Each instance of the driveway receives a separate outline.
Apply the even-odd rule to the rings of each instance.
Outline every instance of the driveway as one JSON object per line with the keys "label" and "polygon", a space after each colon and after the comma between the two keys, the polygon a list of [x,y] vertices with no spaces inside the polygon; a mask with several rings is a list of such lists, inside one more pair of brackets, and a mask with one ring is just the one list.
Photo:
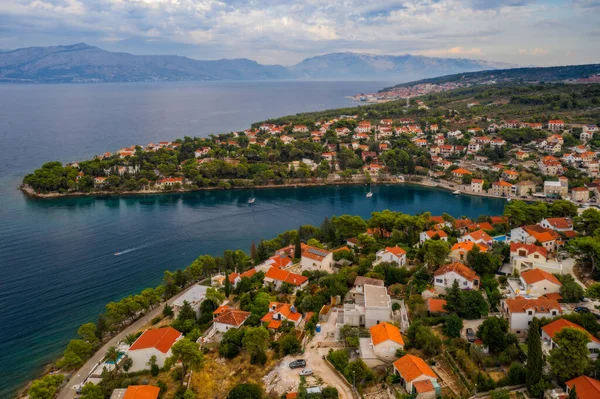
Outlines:
{"label": "driveway", "polygon": [[477,334],[478,327],[483,323],[485,319],[478,319],[474,320],[463,320],[463,328],[461,332],[461,338],[467,340],[466,333],[467,328],[472,328]]}

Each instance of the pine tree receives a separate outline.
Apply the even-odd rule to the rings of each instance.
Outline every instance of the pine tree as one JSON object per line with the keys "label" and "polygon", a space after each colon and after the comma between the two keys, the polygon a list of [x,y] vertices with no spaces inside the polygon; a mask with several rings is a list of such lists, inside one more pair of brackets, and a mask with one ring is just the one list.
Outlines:
{"label": "pine tree", "polygon": [[532,387],[539,383],[542,377],[543,362],[542,353],[541,341],[539,329],[539,319],[534,318],[528,330],[527,343],[528,348],[527,361],[527,372],[526,381],[528,389],[532,390]]}
{"label": "pine tree", "polygon": [[257,263],[257,249],[254,241],[253,240],[251,246],[250,251],[251,257],[256,265]]}
{"label": "pine tree", "polygon": [[257,253],[257,257],[258,263],[260,263],[268,259],[269,255],[268,250],[262,239],[258,246]]}
{"label": "pine tree", "polygon": [[449,312],[454,313],[459,313],[463,311],[464,305],[464,299],[460,288],[458,282],[458,280],[454,280],[452,287],[447,291],[446,296],[446,308]]}
{"label": "pine tree", "polygon": [[301,244],[299,231],[298,234],[296,236],[294,244],[295,246],[294,254],[294,258],[298,259],[301,258]]}
{"label": "pine tree", "polygon": [[335,241],[336,235],[335,228],[333,224],[328,218],[326,216],[320,227],[321,235],[322,242],[328,243],[332,243]]}
{"label": "pine tree", "polygon": [[231,289],[231,285],[229,279],[229,274],[228,270],[226,270],[225,277],[225,284],[224,288],[225,290],[225,294],[226,298],[228,298],[230,294]]}

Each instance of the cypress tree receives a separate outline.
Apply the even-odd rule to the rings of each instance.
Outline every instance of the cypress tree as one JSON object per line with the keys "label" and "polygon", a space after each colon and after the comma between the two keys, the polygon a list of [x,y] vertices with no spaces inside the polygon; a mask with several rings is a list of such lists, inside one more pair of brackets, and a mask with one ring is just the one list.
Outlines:
{"label": "cypress tree", "polygon": [[572,389],[570,389],[568,399],[577,399],[576,387],[574,384]]}
{"label": "cypress tree", "polygon": [[269,253],[267,248],[262,239],[258,246],[257,253],[258,264],[259,263],[264,261],[269,258]]}
{"label": "cypress tree", "polygon": [[298,259],[301,258],[301,244],[299,231],[298,234],[296,236],[294,246],[295,244],[294,257]]}
{"label": "cypress tree", "polygon": [[225,295],[227,299],[230,295],[231,287],[229,279],[229,274],[228,269],[225,274],[225,285],[224,287],[225,291]]}
{"label": "cypress tree", "polygon": [[256,246],[254,241],[253,240],[251,246],[250,251],[251,257],[253,260],[256,265],[257,263],[257,251]]}
{"label": "cypress tree", "polygon": [[527,358],[527,372],[526,381],[528,389],[531,390],[542,378],[543,361],[542,352],[539,323],[539,319],[534,318],[528,331],[527,342],[528,349]]}

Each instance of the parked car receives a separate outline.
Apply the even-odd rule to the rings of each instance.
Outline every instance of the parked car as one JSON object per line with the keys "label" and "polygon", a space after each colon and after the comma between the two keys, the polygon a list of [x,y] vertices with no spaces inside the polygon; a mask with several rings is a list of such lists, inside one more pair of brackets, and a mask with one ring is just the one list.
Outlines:
{"label": "parked car", "polygon": [[476,341],[477,338],[475,332],[472,328],[467,328],[466,333],[467,340],[470,342],[472,342]]}
{"label": "parked car", "polygon": [[590,310],[586,307],[579,306],[574,308],[574,311],[578,313],[590,313]]}
{"label": "parked car", "polygon": [[306,361],[303,359],[299,359],[292,361],[289,365],[289,367],[292,369],[298,368],[302,368],[306,367]]}
{"label": "parked car", "polygon": [[301,370],[299,374],[301,376],[309,376],[313,374],[313,373],[312,369],[308,368],[304,368],[306,369]]}

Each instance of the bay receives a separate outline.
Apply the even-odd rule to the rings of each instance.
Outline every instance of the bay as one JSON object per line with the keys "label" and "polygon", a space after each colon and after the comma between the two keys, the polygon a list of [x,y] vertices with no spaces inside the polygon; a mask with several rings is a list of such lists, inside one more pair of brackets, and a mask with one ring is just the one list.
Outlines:
{"label": "bay", "polygon": [[[94,319],[106,303],[160,283],[163,271],[184,267],[201,254],[220,255],[226,249],[249,249],[251,242],[271,238],[284,230],[297,228],[300,224],[319,224],[324,217],[348,213],[368,217],[372,211],[390,209],[410,213],[429,211],[436,215],[445,212],[456,215],[501,214],[504,203],[500,200],[477,197],[454,196],[445,191],[414,186],[373,186],[374,198],[365,198],[367,187],[361,186],[290,188],[246,191],[210,191],[137,197],[69,198],[50,200],[26,199],[16,188],[24,175],[47,161],[76,161],[128,145],[244,129],[256,121],[298,112],[354,105],[345,96],[385,87],[389,82],[199,82],[188,83],[111,84],[97,85],[0,85],[0,137],[2,144],[0,159],[0,334],[0,397],[11,397],[19,387],[59,354],[80,324]],[[247,199],[256,196],[256,205],[248,206]]]}

